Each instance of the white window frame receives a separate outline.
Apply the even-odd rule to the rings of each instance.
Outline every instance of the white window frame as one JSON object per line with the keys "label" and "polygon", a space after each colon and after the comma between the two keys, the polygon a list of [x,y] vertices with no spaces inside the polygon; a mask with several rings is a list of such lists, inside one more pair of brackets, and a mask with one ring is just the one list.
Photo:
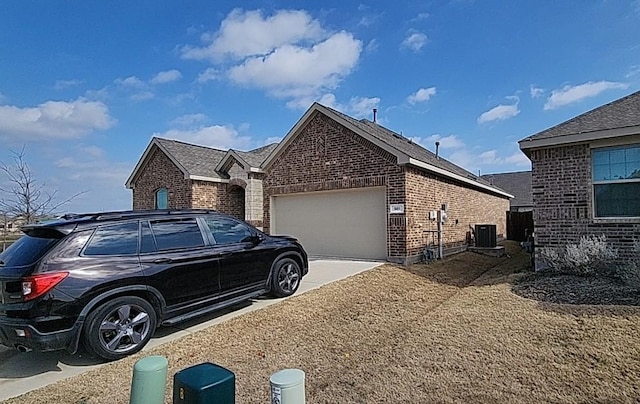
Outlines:
{"label": "white window frame", "polygon": [[594,180],[594,152],[604,149],[625,149],[635,147],[640,147],[640,143],[616,143],[610,144],[605,144],[591,145],[590,150],[590,166],[591,174],[590,178],[591,184],[592,206],[592,216],[595,222],[636,222],[640,221],[640,216],[597,216],[596,199],[596,185],[635,183],[640,183],[640,178],[603,180]]}

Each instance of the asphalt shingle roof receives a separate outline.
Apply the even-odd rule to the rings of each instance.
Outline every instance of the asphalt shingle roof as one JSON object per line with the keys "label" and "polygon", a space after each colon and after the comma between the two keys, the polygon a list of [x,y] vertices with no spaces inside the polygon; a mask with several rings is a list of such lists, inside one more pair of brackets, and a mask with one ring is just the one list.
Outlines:
{"label": "asphalt shingle roof", "polygon": [[525,140],[534,140],[561,137],[561,136],[612,129],[640,126],[640,90],[627,96],[594,109],[569,120],[524,139]]}
{"label": "asphalt shingle roof", "polygon": [[509,201],[512,207],[529,207],[533,206],[532,191],[532,171],[524,171],[522,172],[518,172],[491,174],[482,175],[482,178],[492,184],[506,191],[515,197]]}
{"label": "asphalt shingle roof", "polygon": [[274,144],[267,145],[257,149],[252,150],[247,152],[234,150],[242,159],[253,167],[260,167],[264,161],[278,145],[278,143],[272,143]]}
{"label": "asphalt shingle roof", "polygon": [[175,140],[156,138],[156,141],[178,162],[187,170],[190,175],[214,178],[225,178],[215,171],[216,166],[222,159],[225,155],[226,151],[186,143]]}
{"label": "asphalt shingle roof", "polygon": [[331,108],[325,107],[351,123],[370,135],[412,158],[469,179],[486,185],[490,185],[487,181],[443,158],[439,156],[438,157],[432,152],[409,139],[378,124],[365,119],[357,120]]}
{"label": "asphalt shingle roof", "polygon": [[[154,138],[162,147],[168,153],[180,164],[185,168],[190,175],[205,177],[222,179],[226,178],[223,174],[216,171],[216,167],[228,152],[226,151],[208,147],[195,145],[175,140],[159,138]],[[253,167],[259,167],[266,158],[276,147],[277,143],[249,151],[241,151],[233,150],[243,159]]]}

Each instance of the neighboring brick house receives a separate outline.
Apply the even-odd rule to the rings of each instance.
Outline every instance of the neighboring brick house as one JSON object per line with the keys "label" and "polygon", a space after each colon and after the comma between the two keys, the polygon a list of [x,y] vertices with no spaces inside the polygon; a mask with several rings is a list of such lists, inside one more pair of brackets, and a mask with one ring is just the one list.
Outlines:
{"label": "neighboring brick house", "polygon": [[533,203],[531,186],[532,182],[532,171],[522,171],[520,172],[499,173],[482,175],[482,178],[494,185],[515,196],[510,201],[510,210],[506,212],[507,236],[508,240],[527,241],[533,230],[534,226],[533,221]]}
{"label": "neighboring brick house", "polygon": [[491,184],[506,191],[514,196],[510,201],[510,207],[509,211],[516,212],[529,212],[533,210],[533,201],[531,188],[532,180],[532,171],[521,171],[519,172],[498,173],[481,175],[481,178],[487,181]]}
{"label": "neighboring brick house", "polygon": [[[442,249],[445,254],[466,249],[472,227],[476,224],[496,224],[498,239],[505,235],[505,217],[511,195],[486,181],[436,155],[402,136],[368,120],[357,120],[315,102],[277,146],[272,147],[272,153],[260,160],[266,151],[244,153],[230,150],[218,163],[199,163],[216,169],[207,185],[216,190],[204,204],[192,194],[186,198],[193,206],[215,208],[224,211],[231,208],[222,202],[232,200],[227,195],[232,184],[242,184],[245,188],[245,206],[261,200],[262,214],[260,222],[265,232],[273,234],[291,234],[299,238],[311,255],[389,260],[404,263],[414,262],[422,257],[425,247],[438,248],[437,229],[442,228]],[[134,208],[153,207],[154,193],[163,186],[172,191],[169,182],[162,182],[153,171],[163,172],[163,167],[154,168],[154,161],[172,166],[175,173],[170,177],[187,176],[176,164],[154,154],[168,154],[161,147],[170,141],[154,138],[127,184],[134,190]],[[223,151],[209,149],[211,154],[191,155],[191,159],[218,159]],[[446,209],[447,220],[439,227],[437,218],[442,207]]]}
{"label": "neighboring brick house", "polygon": [[613,245],[618,248],[622,259],[632,257],[634,241],[640,240],[640,91],[630,95],[585,113],[551,128],[521,140],[519,146],[532,162],[532,188],[536,245],[544,247],[556,247],[579,242],[582,236],[604,234]]}
{"label": "neighboring brick house", "polygon": [[259,166],[269,153],[275,148],[276,143],[247,152],[231,150],[226,151],[165,139],[154,137],[149,144],[126,183],[126,187],[133,190],[133,209],[192,208],[212,208],[245,220],[257,227],[262,227],[262,188],[261,179],[264,174]]}

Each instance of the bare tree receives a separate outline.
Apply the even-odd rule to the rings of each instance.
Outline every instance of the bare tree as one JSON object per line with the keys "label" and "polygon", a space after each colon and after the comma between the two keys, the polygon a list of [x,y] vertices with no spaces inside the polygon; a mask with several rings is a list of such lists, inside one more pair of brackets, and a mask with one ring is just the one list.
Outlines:
{"label": "bare tree", "polygon": [[26,223],[31,223],[35,222],[39,219],[53,214],[58,208],[72,200],[87,191],[80,192],[62,201],[57,201],[57,190],[48,191],[45,184],[37,182],[30,168],[25,160],[25,147],[23,147],[20,152],[11,151],[13,163],[13,166],[0,161],[0,171],[6,175],[8,182],[7,186],[0,185],[0,210],[6,214],[22,220]]}

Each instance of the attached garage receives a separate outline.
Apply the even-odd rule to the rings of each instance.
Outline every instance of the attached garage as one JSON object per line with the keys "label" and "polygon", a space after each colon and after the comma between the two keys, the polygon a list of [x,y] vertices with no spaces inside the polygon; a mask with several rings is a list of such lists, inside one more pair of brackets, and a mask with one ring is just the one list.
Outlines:
{"label": "attached garage", "polygon": [[387,236],[386,187],[372,187],[346,190],[297,193],[284,195],[274,195],[271,200],[272,212],[271,216],[272,234],[289,234],[298,238],[310,255],[316,256],[387,260],[386,241]]}

